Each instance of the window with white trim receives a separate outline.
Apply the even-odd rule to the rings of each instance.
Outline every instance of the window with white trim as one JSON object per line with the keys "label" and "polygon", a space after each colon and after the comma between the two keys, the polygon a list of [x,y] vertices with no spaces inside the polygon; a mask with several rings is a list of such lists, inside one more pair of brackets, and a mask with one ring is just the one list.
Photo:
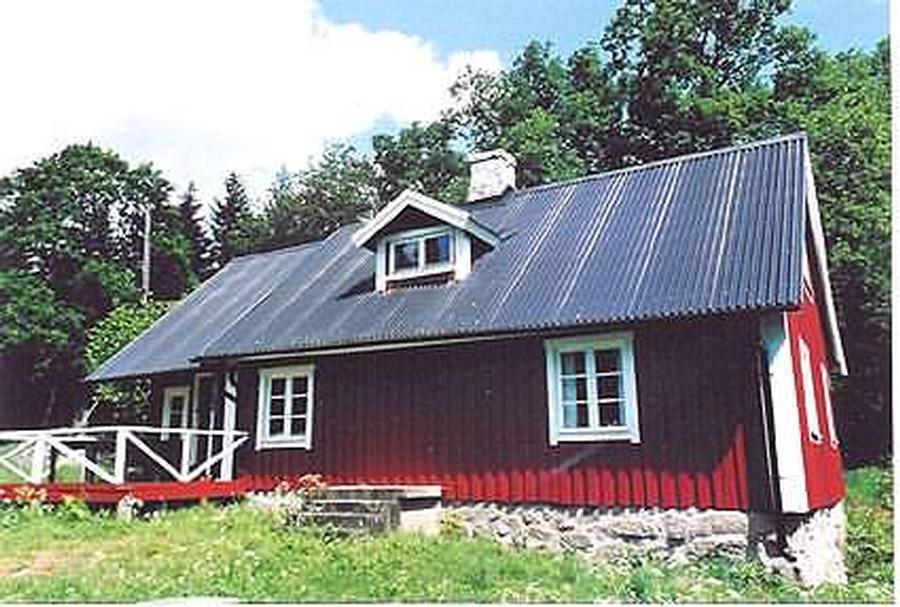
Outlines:
{"label": "window with white trim", "polygon": [[827,424],[830,438],[831,446],[837,448],[839,444],[834,418],[833,407],[831,397],[831,391],[830,378],[826,364],[820,364],[820,372],[826,417]]}
{"label": "window with white trim", "polygon": [[386,238],[387,256],[387,280],[401,280],[438,273],[451,272],[455,270],[456,245],[455,241],[456,235],[453,229],[445,227],[439,227],[406,231]]}
{"label": "window with white trim", "polygon": [[804,339],[800,338],[799,343],[803,397],[809,436],[810,440],[817,443],[822,441],[822,435],[816,403],[812,372],[810,352],[808,347]]}
{"label": "window with white trim", "polygon": [[270,448],[299,448],[312,449],[312,436],[314,392],[314,367],[310,365],[293,366],[260,370],[257,436],[257,449]]}
{"label": "window with white trim", "polygon": [[[191,411],[189,386],[170,386],[163,389],[163,402],[161,416],[161,426],[164,428],[178,428],[185,429],[189,427],[190,411]],[[167,431],[160,434],[160,440],[167,441],[170,435]]]}
{"label": "window with white trim", "polygon": [[640,441],[633,347],[633,335],[629,333],[617,333],[598,336],[547,340],[545,344],[549,415],[549,439],[551,444],[570,441],[628,440],[632,442]]}

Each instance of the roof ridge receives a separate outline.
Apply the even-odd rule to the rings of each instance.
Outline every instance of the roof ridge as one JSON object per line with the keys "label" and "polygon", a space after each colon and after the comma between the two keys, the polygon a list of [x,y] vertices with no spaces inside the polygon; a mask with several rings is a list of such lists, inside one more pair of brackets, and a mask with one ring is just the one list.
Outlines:
{"label": "roof ridge", "polygon": [[358,220],[350,223],[341,225],[322,238],[317,239],[291,245],[276,247],[271,249],[251,252],[234,257],[226,265],[255,257],[293,252],[304,249],[317,247],[323,244],[334,236],[339,232],[349,227],[360,223]]}
{"label": "roof ridge", "polygon": [[511,191],[513,195],[523,194],[538,191],[559,187],[564,187],[598,179],[605,178],[624,173],[650,169],[685,161],[690,161],[711,156],[727,154],[797,139],[807,140],[805,131],[798,131],[793,133],[777,136],[767,139],[729,146],[715,149],[669,157],[648,162],[591,174],[569,180],[537,185],[519,190]]}

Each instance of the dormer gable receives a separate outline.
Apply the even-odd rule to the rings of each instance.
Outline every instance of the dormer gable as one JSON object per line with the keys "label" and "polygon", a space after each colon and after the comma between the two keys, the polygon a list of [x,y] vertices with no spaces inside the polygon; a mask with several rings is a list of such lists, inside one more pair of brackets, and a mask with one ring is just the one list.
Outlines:
{"label": "dormer gable", "polygon": [[395,286],[464,278],[472,271],[473,248],[479,246],[493,248],[500,242],[499,237],[494,231],[475,220],[465,208],[447,204],[411,190],[405,190],[367,222],[352,236],[356,246],[371,249],[376,255],[375,283],[377,291],[385,291],[391,286]]}

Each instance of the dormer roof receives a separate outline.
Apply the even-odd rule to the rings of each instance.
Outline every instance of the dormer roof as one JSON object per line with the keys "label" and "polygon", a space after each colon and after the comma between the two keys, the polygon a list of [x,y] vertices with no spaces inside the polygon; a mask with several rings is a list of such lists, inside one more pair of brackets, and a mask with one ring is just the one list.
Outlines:
{"label": "dormer roof", "polygon": [[500,237],[496,232],[474,218],[472,214],[463,207],[444,203],[412,190],[407,189],[384,207],[370,220],[361,226],[352,236],[352,241],[359,247],[374,249],[379,236],[408,209],[414,209],[429,216],[442,223],[464,231],[493,248],[500,242]]}

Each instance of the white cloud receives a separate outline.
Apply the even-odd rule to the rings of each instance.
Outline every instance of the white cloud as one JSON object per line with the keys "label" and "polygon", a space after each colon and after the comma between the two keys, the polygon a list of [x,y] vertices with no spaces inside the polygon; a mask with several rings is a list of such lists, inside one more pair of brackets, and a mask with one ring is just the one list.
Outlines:
{"label": "white cloud", "polygon": [[181,188],[191,179],[197,181],[205,200],[219,193],[225,174],[232,169],[248,178],[255,191],[261,193],[281,165],[299,169],[320,152],[325,141],[346,138],[367,131],[381,118],[401,123],[435,118],[448,101],[447,87],[466,63],[488,70],[500,69],[499,56],[491,50],[455,53],[442,59],[426,40],[395,31],[369,31],[359,24],[330,23],[313,0],[248,2],[148,0],[140,3],[92,0],[53,2],[26,0],[0,3],[0,71],[4,84],[0,92],[0,175],[75,142],[91,141],[115,149],[131,162],[151,161]]}

